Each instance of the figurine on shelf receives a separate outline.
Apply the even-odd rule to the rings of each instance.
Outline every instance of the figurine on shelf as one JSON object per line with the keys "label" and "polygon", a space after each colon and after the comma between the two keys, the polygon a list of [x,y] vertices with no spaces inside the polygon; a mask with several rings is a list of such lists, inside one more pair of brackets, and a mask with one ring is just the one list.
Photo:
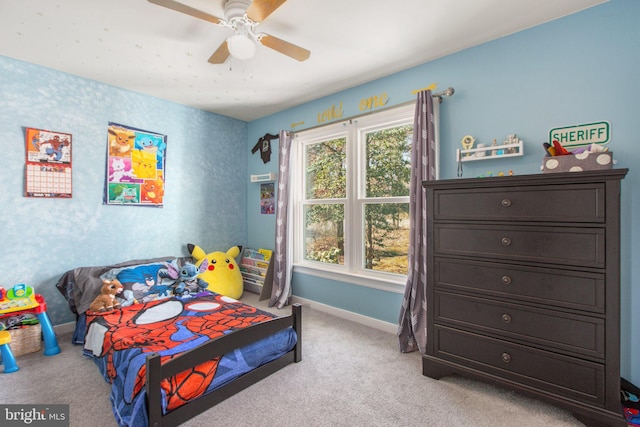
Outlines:
{"label": "figurine on shelf", "polygon": [[516,147],[521,141],[517,136],[516,134],[509,134],[507,138],[503,143],[503,145],[508,145],[513,146],[515,147],[510,147],[505,150],[505,154],[514,154],[518,153],[518,148]]}
{"label": "figurine on shelf", "polygon": [[[461,144],[464,150],[468,150],[472,149],[475,142],[475,141],[474,137],[470,135],[465,135],[461,141]],[[473,154],[467,153],[466,152],[465,157],[469,157]]]}

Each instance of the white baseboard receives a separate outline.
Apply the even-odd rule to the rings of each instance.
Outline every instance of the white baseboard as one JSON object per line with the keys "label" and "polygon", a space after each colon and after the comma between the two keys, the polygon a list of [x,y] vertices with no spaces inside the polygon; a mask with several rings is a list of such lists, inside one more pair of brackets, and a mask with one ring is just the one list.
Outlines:
{"label": "white baseboard", "polygon": [[53,327],[56,334],[58,336],[66,334],[71,334],[74,332],[75,328],[75,322],[70,322],[62,324],[56,325]]}
{"label": "white baseboard", "polygon": [[307,299],[295,296],[292,296],[292,302],[308,306],[313,309],[333,315],[337,317],[351,321],[396,335],[398,328],[396,324],[391,323],[335,307]]}

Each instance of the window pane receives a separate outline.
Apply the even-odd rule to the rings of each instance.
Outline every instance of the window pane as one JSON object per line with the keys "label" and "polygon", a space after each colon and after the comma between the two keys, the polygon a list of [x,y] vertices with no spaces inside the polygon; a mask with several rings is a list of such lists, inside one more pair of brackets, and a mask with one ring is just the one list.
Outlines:
{"label": "window pane", "polygon": [[366,138],[366,197],[385,197],[408,196],[410,188],[411,149],[413,128],[412,124],[397,127],[389,128],[367,133]]}
{"label": "window pane", "polygon": [[365,269],[401,274],[407,274],[408,270],[409,226],[409,203],[390,203],[388,204],[366,204],[364,213],[365,217],[364,230],[364,244],[365,252],[364,257]]}
{"label": "window pane", "polygon": [[305,194],[307,199],[346,198],[346,138],[340,138],[313,144],[307,145],[305,151],[306,189]]}
{"label": "window pane", "polygon": [[314,261],[318,261],[331,264],[339,264],[344,265],[344,205],[338,204],[319,204],[315,205],[306,205],[304,211],[304,219],[305,259]]}

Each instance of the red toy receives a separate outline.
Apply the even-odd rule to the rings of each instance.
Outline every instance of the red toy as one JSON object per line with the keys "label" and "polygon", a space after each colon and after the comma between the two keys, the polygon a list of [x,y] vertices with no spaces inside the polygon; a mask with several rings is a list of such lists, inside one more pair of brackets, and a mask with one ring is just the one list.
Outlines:
{"label": "red toy", "polygon": [[35,294],[32,287],[22,284],[18,284],[6,292],[2,289],[2,298],[0,301],[0,319],[6,317],[10,316],[14,313],[19,312],[23,314],[36,314],[41,325],[45,349],[44,354],[48,356],[60,353],[60,350],[54,330],[46,311],[46,303],[43,297],[39,294]]}

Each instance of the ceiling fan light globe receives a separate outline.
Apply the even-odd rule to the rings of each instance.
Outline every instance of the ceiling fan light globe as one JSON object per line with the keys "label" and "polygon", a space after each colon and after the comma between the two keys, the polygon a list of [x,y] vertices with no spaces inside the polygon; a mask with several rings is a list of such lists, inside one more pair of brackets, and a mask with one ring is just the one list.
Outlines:
{"label": "ceiling fan light globe", "polygon": [[256,47],[254,42],[249,38],[245,35],[241,34],[237,34],[230,37],[227,41],[229,53],[235,58],[241,60],[247,60],[252,59],[255,53]]}

